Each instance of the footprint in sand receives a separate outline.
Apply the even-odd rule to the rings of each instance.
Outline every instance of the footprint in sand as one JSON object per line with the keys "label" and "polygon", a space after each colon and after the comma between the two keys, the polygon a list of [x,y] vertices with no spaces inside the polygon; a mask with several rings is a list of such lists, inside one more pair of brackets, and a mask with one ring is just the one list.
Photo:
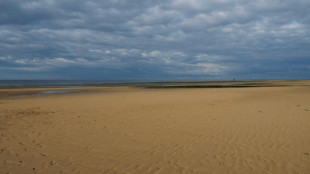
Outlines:
{"label": "footprint in sand", "polygon": [[52,161],[50,161],[50,164],[51,166],[57,164],[56,162]]}
{"label": "footprint in sand", "polygon": [[40,153],[41,156],[46,157],[47,155],[48,154],[42,153]]}

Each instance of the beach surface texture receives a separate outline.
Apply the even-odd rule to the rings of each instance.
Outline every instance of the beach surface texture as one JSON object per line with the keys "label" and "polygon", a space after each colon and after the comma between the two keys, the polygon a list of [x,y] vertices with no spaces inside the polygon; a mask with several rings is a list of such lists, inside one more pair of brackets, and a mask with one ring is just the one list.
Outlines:
{"label": "beach surface texture", "polygon": [[[1,96],[0,103],[0,173],[18,173],[57,173],[128,174],[259,174],[310,173],[310,87],[306,85],[291,85],[285,86],[226,88],[150,88],[144,89],[133,87],[98,87],[96,92],[84,92],[34,95],[35,91],[42,91],[42,89],[0,89]],[[25,91],[32,94],[20,96]]]}

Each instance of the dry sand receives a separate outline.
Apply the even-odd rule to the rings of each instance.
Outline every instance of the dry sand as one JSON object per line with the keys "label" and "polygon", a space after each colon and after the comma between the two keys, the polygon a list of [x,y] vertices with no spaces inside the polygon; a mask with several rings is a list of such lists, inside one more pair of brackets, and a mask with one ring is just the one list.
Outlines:
{"label": "dry sand", "polygon": [[222,174],[234,173],[239,174],[275,174],[296,173],[305,174],[310,173],[310,87],[287,87],[233,88],[217,89],[157,89],[148,90],[128,88],[110,88],[101,93],[31,96],[19,98],[5,98],[0,100],[0,173],[108,173],[133,173],[183,174],[181,173]]}

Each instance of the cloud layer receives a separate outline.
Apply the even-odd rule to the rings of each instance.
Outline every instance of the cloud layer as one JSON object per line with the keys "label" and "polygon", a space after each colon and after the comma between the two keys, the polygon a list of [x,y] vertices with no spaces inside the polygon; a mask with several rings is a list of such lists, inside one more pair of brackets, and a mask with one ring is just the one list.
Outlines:
{"label": "cloud layer", "polygon": [[182,0],[159,0],[155,1],[145,0],[128,1],[124,0],[98,0],[82,1],[68,0],[64,1],[58,0],[13,0],[9,1],[0,1],[0,79],[21,78],[26,78],[107,79],[196,79],[215,80],[236,78],[243,79],[301,79],[310,77],[310,1],[298,0],[262,0],[256,1],[234,0],[194,0],[190,1]]}

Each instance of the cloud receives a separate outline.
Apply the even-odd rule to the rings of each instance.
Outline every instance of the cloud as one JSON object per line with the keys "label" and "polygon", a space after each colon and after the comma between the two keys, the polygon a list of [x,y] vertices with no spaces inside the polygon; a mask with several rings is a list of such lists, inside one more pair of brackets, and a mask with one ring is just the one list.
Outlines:
{"label": "cloud", "polygon": [[[191,78],[195,75],[208,75],[208,79],[214,76],[225,79],[235,75],[244,78],[255,76],[275,78],[286,76],[290,78],[309,77],[308,68],[300,68],[304,71],[284,71],[290,69],[296,69],[301,66],[309,66],[310,44],[310,15],[308,11],[310,7],[310,2],[299,0],[295,1],[289,0],[280,1],[276,0],[245,1],[227,0],[195,0],[191,1],[181,0],[156,1],[146,0],[129,1],[107,0],[74,1],[48,0],[32,0],[26,1],[18,0],[0,1],[0,72],[4,72],[10,67],[15,75],[24,71],[51,72],[45,77],[54,76],[59,69],[67,68],[68,71],[85,69],[85,78],[94,76],[95,71],[87,71],[96,69],[100,73],[104,72],[117,78],[127,74],[136,74],[143,73],[149,76],[158,78],[170,76],[172,78],[182,75]],[[254,62],[256,68],[250,68]],[[281,67],[276,66],[281,62]],[[5,73],[7,78],[10,73]],[[29,78],[33,77],[30,72]]]}
{"label": "cloud", "polygon": [[168,67],[166,70],[167,72],[175,74],[184,75],[198,75],[202,76],[206,75],[219,76],[225,73],[229,68],[229,67],[223,65],[210,63],[203,63],[189,64],[185,64],[183,63],[178,66],[174,67]]}

